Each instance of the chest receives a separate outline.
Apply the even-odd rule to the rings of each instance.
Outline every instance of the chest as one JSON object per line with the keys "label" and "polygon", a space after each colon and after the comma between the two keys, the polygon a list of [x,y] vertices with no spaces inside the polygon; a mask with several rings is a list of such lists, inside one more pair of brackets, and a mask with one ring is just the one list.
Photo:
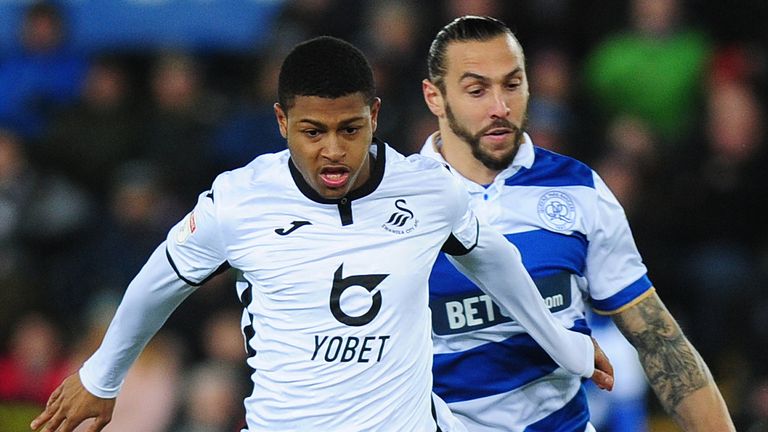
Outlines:
{"label": "chest", "polygon": [[324,205],[288,203],[278,206],[263,207],[252,214],[241,215],[236,230],[231,232],[228,248],[228,262],[243,273],[253,292],[252,309],[272,314],[290,314],[294,319],[305,314],[314,318],[322,311],[333,325],[340,323],[349,326],[365,325],[376,315],[391,313],[402,313],[409,308],[423,308],[426,303],[428,276],[440,248],[450,233],[450,227],[438,213],[427,209],[426,201],[415,197],[374,198],[353,203],[345,209],[333,204]]}

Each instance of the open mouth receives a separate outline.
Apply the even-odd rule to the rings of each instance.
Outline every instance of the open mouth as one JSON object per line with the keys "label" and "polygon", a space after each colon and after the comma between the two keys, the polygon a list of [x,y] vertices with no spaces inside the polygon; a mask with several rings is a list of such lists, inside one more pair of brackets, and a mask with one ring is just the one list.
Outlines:
{"label": "open mouth", "polygon": [[337,188],[345,185],[348,180],[349,176],[349,169],[345,167],[326,167],[320,170],[320,178],[325,186],[331,188]]}

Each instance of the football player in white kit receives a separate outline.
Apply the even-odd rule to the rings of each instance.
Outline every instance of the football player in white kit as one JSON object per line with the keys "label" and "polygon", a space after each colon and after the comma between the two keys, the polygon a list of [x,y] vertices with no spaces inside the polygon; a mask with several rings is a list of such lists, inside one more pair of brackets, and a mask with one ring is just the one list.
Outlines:
{"label": "football player in white kit", "polygon": [[[529,93],[522,47],[507,26],[494,18],[469,16],[458,18],[444,27],[432,42],[428,58],[429,78],[422,83],[426,105],[438,117],[439,132],[429,137],[421,153],[449,165],[453,174],[470,192],[473,211],[518,247],[525,265],[550,310],[569,329],[588,334],[586,306],[611,317],[638,352],[649,381],[664,407],[685,431],[726,431],[734,429],[723,399],[706,365],[655,293],[633,239],[623,209],[598,175],[582,162],[535,147],[524,130]],[[501,314],[496,306],[483,307],[489,299],[481,289],[454,269],[444,256],[439,256],[430,279],[430,306],[432,310],[435,352],[434,365],[434,389],[472,432],[579,432],[593,430],[581,377],[559,367],[512,316]]]}
{"label": "football player in white kit", "polygon": [[611,364],[590,337],[567,331],[546,309],[515,248],[498,233],[479,222],[470,209],[467,193],[442,163],[417,155],[408,159],[374,137],[381,100],[375,97],[372,72],[362,53],[347,42],[323,36],[298,45],[285,59],[280,72],[276,118],[289,147],[287,151],[260,156],[243,168],[220,174],[189,214],[174,227],[129,286],[99,349],[53,393],[45,410],[31,425],[34,429],[47,422],[45,430],[69,432],[86,418],[96,418],[89,431],[99,431],[108,421],[127,370],[151,337],[184,299],[219,270],[229,267],[238,269],[237,293],[244,306],[242,321],[254,391],[245,399],[247,431],[464,431],[464,427],[432,393],[432,352],[427,280],[440,248],[452,255],[459,267],[482,286],[507,315],[517,318],[561,366],[577,376],[591,377],[602,387],[612,387]]}

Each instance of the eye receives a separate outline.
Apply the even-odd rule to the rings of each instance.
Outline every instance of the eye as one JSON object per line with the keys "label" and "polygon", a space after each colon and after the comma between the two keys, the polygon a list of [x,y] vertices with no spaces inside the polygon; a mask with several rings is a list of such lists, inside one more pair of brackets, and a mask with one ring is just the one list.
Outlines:
{"label": "eye", "polygon": [[315,138],[319,136],[320,135],[320,131],[316,129],[306,129],[302,131],[303,134],[310,138]]}
{"label": "eye", "polygon": [[509,90],[514,90],[518,88],[522,85],[522,80],[515,80],[507,83],[506,88]]}
{"label": "eye", "polygon": [[352,135],[356,134],[359,130],[361,128],[357,127],[353,127],[349,126],[351,127],[347,127],[342,130],[344,134],[348,135]]}
{"label": "eye", "polygon": [[474,97],[478,97],[482,96],[485,92],[485,89],[481,87],[478,87],[474,88],[469,88],[467,91],[470,95]]}

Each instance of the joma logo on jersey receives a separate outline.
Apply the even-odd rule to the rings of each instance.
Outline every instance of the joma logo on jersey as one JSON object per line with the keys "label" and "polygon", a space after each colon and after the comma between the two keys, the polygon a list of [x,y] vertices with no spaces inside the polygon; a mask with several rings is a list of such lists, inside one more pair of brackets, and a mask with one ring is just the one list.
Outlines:
{"label": "joma logo on jersey", "polygon": [[418,224],[418,219],[415,218],[414,214],[410,209],[406,207],[407,203],[405,199],[399,199],[395,201],[394,206],[397,209],[391,214],[386,222],[382,224],[382,228],[389,232],[396,234],[408,234],[417,228]]}
{"label": "joma logo on jersey", "polygon": [[274,230],[278,235],[282,236],[286,236],[290,234],[299,228],[306,225],[312,225],[312,223],[308,221],[302,220],[297,221],[292,221],[290,227],[286,228],[279,228]]}

